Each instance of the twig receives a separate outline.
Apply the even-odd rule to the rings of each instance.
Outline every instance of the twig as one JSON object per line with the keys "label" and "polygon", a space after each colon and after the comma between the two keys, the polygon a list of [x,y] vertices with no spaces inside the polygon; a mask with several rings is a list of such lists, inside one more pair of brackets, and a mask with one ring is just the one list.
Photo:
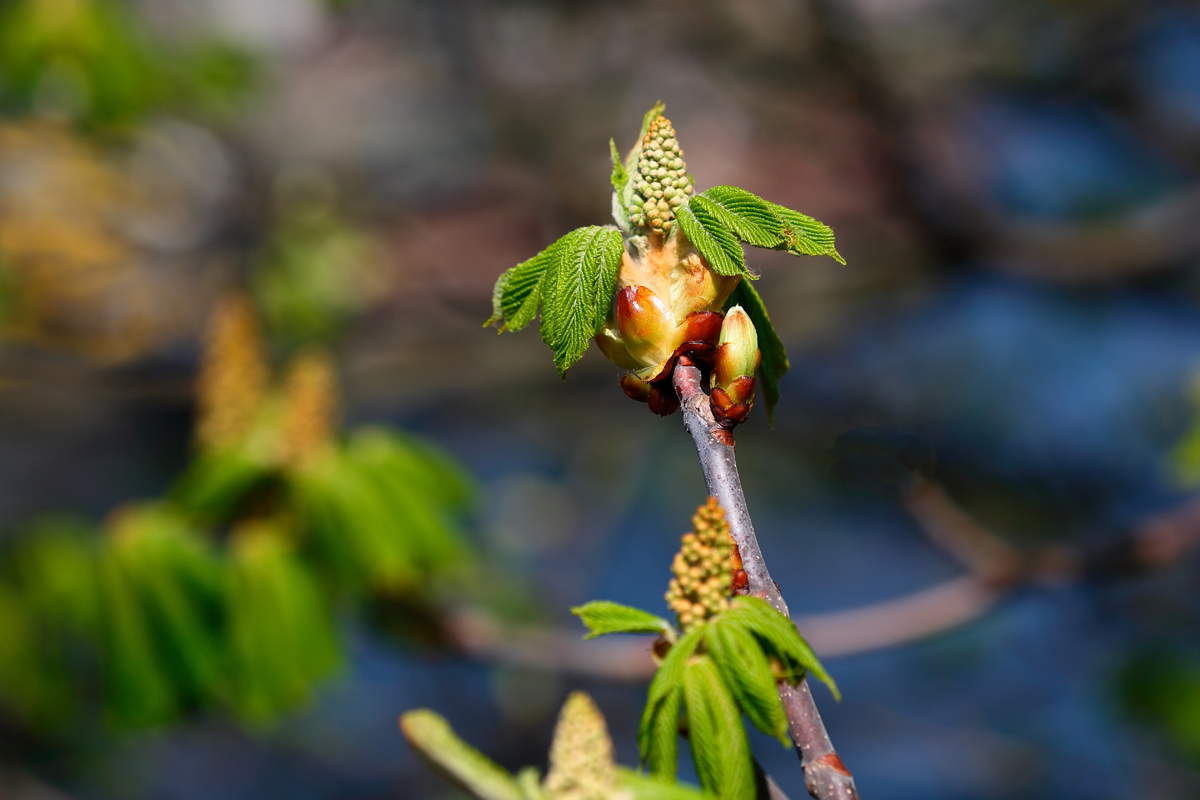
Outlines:
{"label": "twig", "polygon": [[[696,367],[679,364],[675,367],[673,378],[675,390],[682,406],[685,424],[697,448],[708,490],[724,508],[731,534],[738,547],[751,594],[761,597],[787,617],[788,611],[778,587],[771,578],[754,533],[737,470],[732,435],[716,423],[707,397],[700,386],[700,372]],[[779,692],[787,716],[790,734],[800,756],[808,792],[819,800],[857,800],[858,796],[852,776],[836,754],[805,679],[793,688],[785,682],[779,683]]]}

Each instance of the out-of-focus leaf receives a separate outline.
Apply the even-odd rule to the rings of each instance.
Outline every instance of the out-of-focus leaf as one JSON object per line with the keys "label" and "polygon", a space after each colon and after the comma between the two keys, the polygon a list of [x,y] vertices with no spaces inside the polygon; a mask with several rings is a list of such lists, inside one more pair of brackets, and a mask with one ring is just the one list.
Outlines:
{"label": "out-of-focus leaf", "polygon": [[138,595],[134,580],[123,558],[110,543],[102,552],[99,571],[99,582],[102,605],[103,634],[101,654],[104,673],[104,704],[109,722],[117,728],[139,728],[164,723],[177,713],[178,700],[174,682],[165,663],[156,650],[147,611]]}
{"label": "out-of-focus leaf", "polygon": [[355,463],[364,478],[374,487],[394,516],[390,529],[394,535],[404,537],[413,556],[425,570],[439,570],[462,559],[466,551],[461,532],[454,518],[455,510],[464,506],[469,492],[467,478],[449,458],[432,449],[415,448],[404,439],[380,429],[369,429],[355,433],[347,446],[347,457]]}
{"label": "out-of-focus leaf", "polygon": [[631,790],[634,800],[699,800],[713,795],[704,792],[693,786],[686,784],[667,782],[652,776],[648,776],[619,767],[620,782],[623,788]]}
{"label": "out-of-focus leaf", "polygon": [[400,720],[400,729],[413,750],[445,779],[481,800],[526,800],[523,792],[513,777],[472,746],[457,737],[445,719],[429,709],[419,709],[404,713]]}
{"label": "out-of-focus leaf", "polygon": [[226,518],[245,497],[248,492],[269,477],[270,473],[266,467],[240,450],[222,450],[201,454],[191,463],[174,488],[173,499],[181,508],[203,520],[218,520]]}
{"label": "out-of-focus leaf", "polygon": [[248,523],[234,531],[229,560],[225,570],[226,628],[231,662],[231,691],[235,709],[245,719],[259,723],[308,700],[314,682],[330,673],[341,663],[341,650],[328,603],[307,567],[297,559],[286,532],[273,523]]}
{"label": "out-of-focus leaf", "polygon": [[135,591],[163,664],[186,697],[200,699],[214,698],[221,692],[223,676],[219,629],[221,579],[219,567],[210,547],[187,522],[167,509],[151,506],[121,510],[113,523],[109,547]]}
{"label": "out-of-focus leaf", "polygon": [[340,451],[332,450],[314,459],[288,475],[302,522],[315,536],[321,549],[342,569],[342,578],[387,591],[401,591],[414,587],[419,577],[415,555],[410,541],[389,504],[370,477]]}

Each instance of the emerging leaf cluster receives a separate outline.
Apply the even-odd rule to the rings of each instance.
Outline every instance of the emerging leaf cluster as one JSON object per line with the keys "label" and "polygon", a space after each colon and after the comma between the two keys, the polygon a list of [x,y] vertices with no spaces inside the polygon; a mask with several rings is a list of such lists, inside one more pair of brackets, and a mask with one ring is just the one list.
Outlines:
{"label": "emerging leaf cluster", "polygon": [[73,699],[96,693],[80,690],[99,672],[106,718],[119,728],[161,725],[196,707],[223,706],[247,721],[262,722],[307,700],[316,684],[343,662],[341,640],[334,623],[334,605],[376,596],[415,596],[468,556],[459,526],[472,494],[471,481],[454,461],[428,443],[396,431],[369,427],[338,437],[332,369],[328,360],[304,355],[282,387],[274,387],[245,308],[235,302],[221,334],[211,337],[202,390],[199,453],[168,499],[117,509],[99,531],[86,523],[38,525],[0,563],[0,625],[14,658],[0,658],[0,701],[30,723],[50,725],[70,717]]}
{"label": "emerging leaf cluster", "polygon": [[[589,340],[605,327],[625,252],[644,253],[662,235],[632,224],[629,209],[636,198],[635,183],[643,139],[665,110],[660,102],[646,114],[636,147],[622,160],[614,142],[610,142],[612,158],[613,215],[618,227],[587,227],[571,232],[534,257],[504,272],[494,285],[492,317],[487,321],[503,331],[516,331],[529,324],[542,309],[541,336],[553,351],[555,364],[561,375],[584,354]],[[689,242],[716,274],[743,279],[725,306],[741,305],[751,317],[759,336],[763,356],[759,372],[769,418],[779,398],[779,381],[788,368],[788,358],[761,299],[749,282],[759,277],[747,267],[742,244],[809,256],[822,255],[846,263],[837,250],[832,229],[812,217],[768,201],[736,186],[716,186],[698,194],[690,194],[684,203],[673,197],[672,213],[679,223],[671,226],[670,242],[682,238],[680,253],[685,253]],[[686,194],[691,192],[691,178],[688,174]]]}
{"label": "emerging leaf cluster", "polygon": [[[745,715],[755,727],[787,744],[787,722],[777,690],[777,681],[797,682],[809,673],[826,683],[837,697],[837,688],[793,623],[757,597],[735,597],[730,608],[680,636],[672,629],[665,638],[673,642],[650,685],[638,735],[642,758],[653,774],[672,781],[676,774],[680,717],[686,718],[691,750],[702,788],[721,797],[742,798],[754,796],[754,773],[751,753],[741,717]],[[573,610],[589,628],[590,636],[605,633],[644,633],[670,626],[668,622],[636,609],[624,609],[611,603],[590,603]],[[621,617],[629,622],[623,628],[619,623]]]}

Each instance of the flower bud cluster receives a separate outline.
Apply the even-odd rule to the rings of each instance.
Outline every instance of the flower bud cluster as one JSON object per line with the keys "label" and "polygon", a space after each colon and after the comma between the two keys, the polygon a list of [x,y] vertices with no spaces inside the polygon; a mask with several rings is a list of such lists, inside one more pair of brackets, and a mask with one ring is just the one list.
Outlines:
{"label": "flower bud cluster", "polygon": [[636,174],[630,177],[634,182],[634,191],[627,211],[632,224],[638,227],[651,229],[665,235],[669,233],[674,224],[676,209],[685,202],[694,189],[687,173],[682,151],[678,144],[673,127],[667,118],[659,116],[652,121],[641,143]]}
{"label": "flower bud cluster", "polygon": [[249,299],[240,294],[232,294],[223,298],[217,305],[205,337],[205,345],[197,387],[198,418],[196,437],[204,450],[228,449],[240,445],[254,427],[261,403],[267,393],[270,376],[265,357],[262,335]]}
{"label": "flower bud cluster", "polygon": [[569,696],[560,713],[550,751],[550,768],[543,785],[543,791],[550,800],[610,800],[616,789],[617,775],[613,745],[603,716],[590,697],[584,692],[574,692]]}
{"label": "flower bud cluster", "polygon": [[705,504],[699,507],[692,520],[694,531],[684,534],[681,547],[672,564],[673,577],[666,595],[668,606],[676,613],[681,628],[685,633],[730,606],[730,596],[732,592],[734,546],[724,511],[715,498],[710,497]]}
{"label": "flower bud cluster", "polygon": [[335,441],[339,421],[340,401],[335,367],[331,354],[321,349],[308,349],[298,354],[291,364],[287,375],[284,393],[282,455],[285,462],[299,462],[322,451]]}

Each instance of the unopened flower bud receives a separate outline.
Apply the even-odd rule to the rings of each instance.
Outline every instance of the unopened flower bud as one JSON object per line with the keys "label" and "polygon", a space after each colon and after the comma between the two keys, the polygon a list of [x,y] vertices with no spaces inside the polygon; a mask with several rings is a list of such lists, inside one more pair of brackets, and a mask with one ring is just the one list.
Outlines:
{"label": "unopened flower bud", "polygon": [[719,421],[731,425],[743,421],[752,409],[755,393],[755,375],[761,360],[755,327],[746,312],[739,306],[734,306],[726,314],[722,325],[711,382],[713,412]]}
{"label": "unopened flower bud", "polygon": [[669,307],[654,291],[644,286],[628,286],[618,292],[616,306],[616,323],[622,339],[628,352],[636,361],[645,366],[657,364],[671,355],[675,348],[675,320]]}

